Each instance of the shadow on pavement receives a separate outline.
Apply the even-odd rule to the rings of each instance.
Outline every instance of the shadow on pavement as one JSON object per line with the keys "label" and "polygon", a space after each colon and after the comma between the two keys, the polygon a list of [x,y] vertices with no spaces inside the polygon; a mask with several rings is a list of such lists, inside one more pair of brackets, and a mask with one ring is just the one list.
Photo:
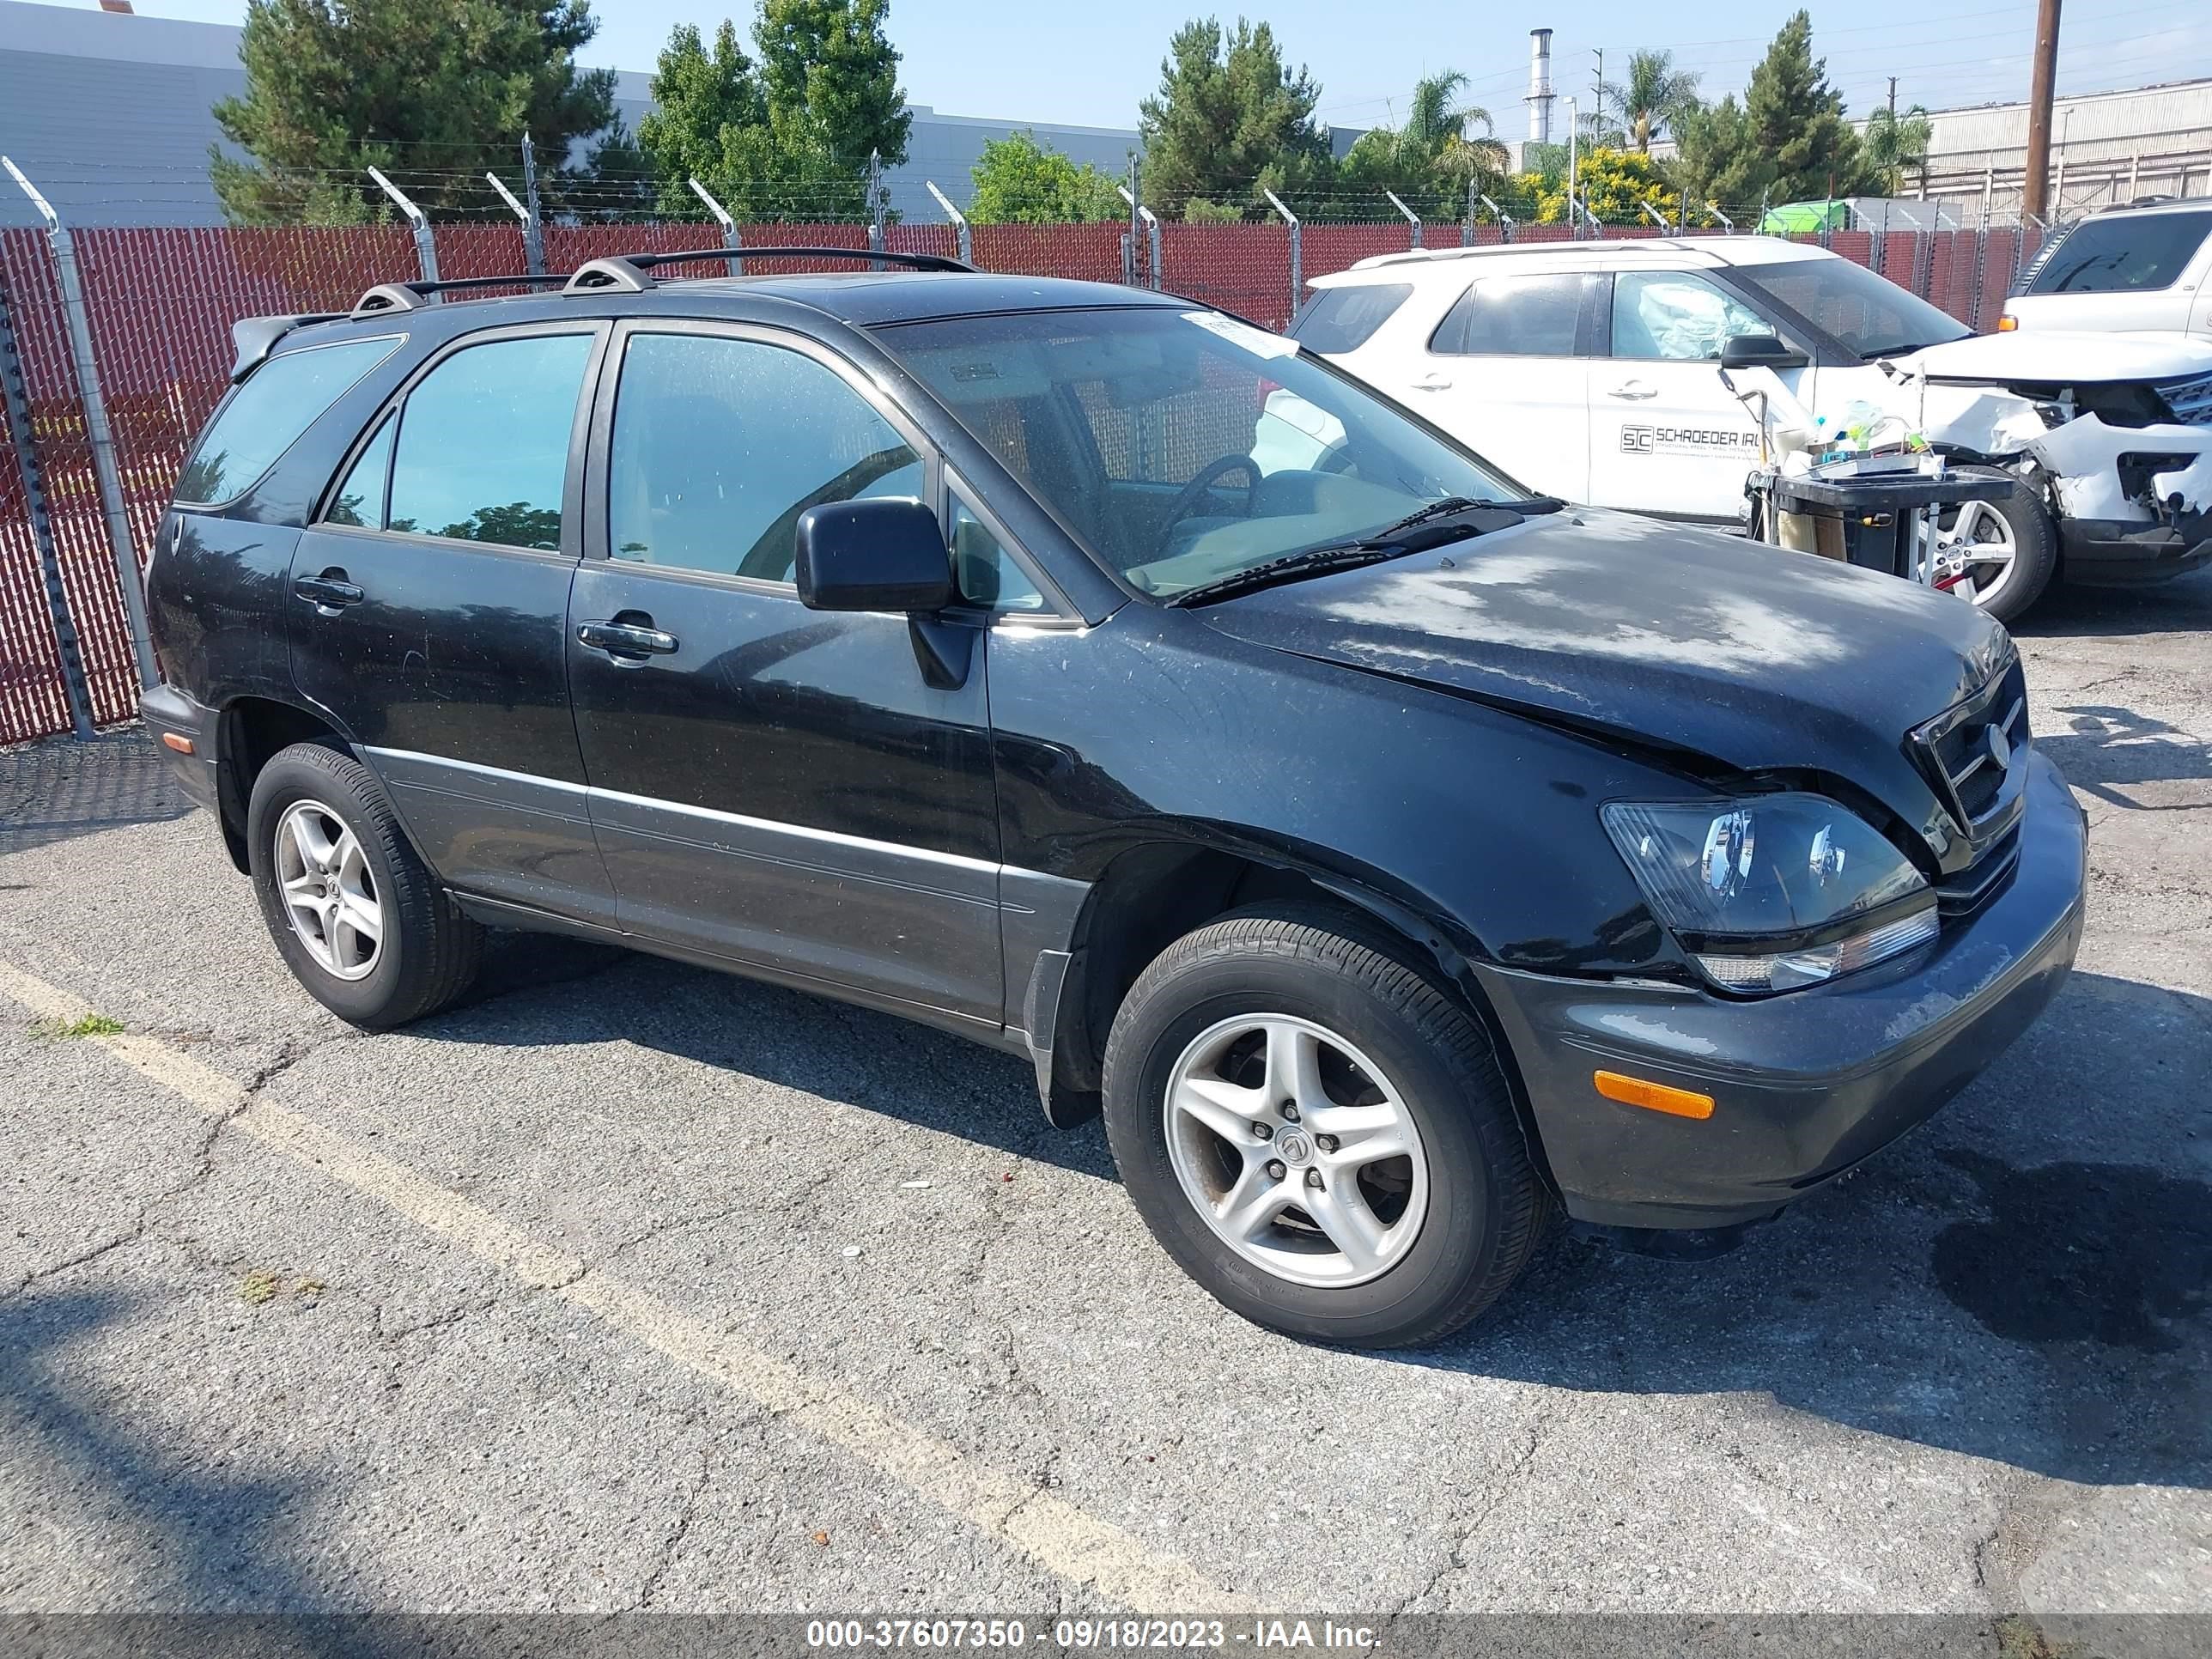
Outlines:
{"label": "shadow on pavement", "polygon": [[2052,587],[2009,631],[2022,638],[2121,636],[2193,632],[2212,629],[2212,570],[2203,570],[2160,584],[2141,587],[2102,588],[2062,585]]}
{"label": "shadow on pavement", "polygon": [[[279,1477],[247,1472],[229,1461],[217,1466],[161,1444],[148,1423],[104,1406],[96,1363],[72,1358],[70,1345],[96,1330],[129,1319],[136,1310],[129,1299],[112,1291],[19,1295],[0,1305],[0,1430],[12,1456],[46,1458],[67,1471],[84,1503],[71,1515],[67,1494],[55,1493],[58,1522],[94,1525],[105,1536],[102,1550],[118,1547],[139,1563],[133,1598],[176,1609],[303,1609],[315,1603],[318,1593],[288,1565],[296,1554],[292,1536],[318,1486],[312,1471],[296,1468]],[[332,1656],[369,1652],[349,1631],[287,1619],[270,1626],[299,1639],[283,1644],[286,1650]]]}
{"label": "shadow on pavement", "polygon": [[174,820],[193,810],[193,804],[178,787],[143,730],[135,725],[101,734],[88,743],[58,738],[0,751],[0,856],[116,827]]}
{"label": "shadow on pavement", "polygon": [[[1407,1362],[1578,1390],[1638,1394],[1752,1394],[1852,1427],[2084,1482],[2212,1486],[2212,1195],[2203,1152],[2185,1151],[2212,1065],[2212,1002],[2132,981],[2078,973],[2045,1018],[1937,1119],[1714,1261],[1673,1264],[1631,1255],[1559,1227],[1520,1285],[1462,1338]],[[1097,1125],[1058,1133],[1044,1123],[1026,1064],[895,1018],[667,962],[531,939],[529,967],[544,983],[417,1027],[453,1041],[491,1043],[573,1042],[614,1036],[1109,1181],[1115,1174]]]}
{"label": "shadow on pavement", "polygon": [[2199,792],[2189,792],[2185,799],[2155,802],[2136,799],[2124,792],[2130,785],[2212,781],[2212,747],[2181,728],[2118,704],[2062,705],[2056,712],[2068,721],[2067,730],[2037,732],[2035,746],[2052,760],[2069,783],[2115,805],[2135,810],[2161,811],[2202,809],[2209,803]]}

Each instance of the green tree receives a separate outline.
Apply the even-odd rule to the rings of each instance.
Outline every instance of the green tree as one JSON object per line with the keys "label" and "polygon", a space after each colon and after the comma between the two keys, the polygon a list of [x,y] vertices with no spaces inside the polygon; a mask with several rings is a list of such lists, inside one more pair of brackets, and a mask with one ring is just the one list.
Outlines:
{"label": "green tree", "polygon": [[1696,194],[1728,208],[1853,194],[1880,188],[1880,179],[1844,113],[1843,100],[1825,79],[1825,62],[1813,58],[1810,15],[1801,10],[1784,24],[1752,78],[1741,106],[1730,97],[1712,107],[1677,116],[1682,181]]}
{"label": "green tree", "polygon": [[1182,216],[1190,197],[1265,213],[1264,188],[1282,192],[1328,176],[1328,142],[1312,118],[1320,90],[1304,70],[1289,70],[1269,26],[1243,21],[1226,36],[1217,18],[1208,17],[1187,23],[1172,36],[1158,93],[1140,104],[1140,131],[1146,151],[1145,195],[1166,216]]}
{"label": "green tree", "polygon": [[695,24],[678,24],[659,55],[651,88],[654,107],[640,122],[637,142],[660,178],[659,207],[662,213],[690,218],[701,206],[686,181],[696,176],[712,191],[732,186],[732,155],[745,150],[748,136],[767,127],[768,103],[753,62],[740,44],[734,22],[724,20],[709,50]]}
{"label": "green tree", "polygon": [[873,153],[888,167],[904,163],[911,121],[897,78],[901,56],[884,33],[889,0],[763,0],[753,31],[772,121],[789,123],[798,141],[826,155],[834,164],[857,173],[866,169]]}
{"label": "green tree", "polygon": [[1501,178],[1509,157],[1504,147],[1490,136],[1492,118],[1486,108],[1458,101],[1468,77],[1447,70],[1417,82],[1402,125],[1372,129],[1357,140],[1340,164],[1338,180],[1347,210],[1364,215],[1376,211],[1382,191],[1390,190],[1423,216],[1454,216],[1464,207],[1469,185]]}
{"label": "green tree", "polygon": [[1038,143],[1031,131],[1016,131],[1001,140],[985,141],[981,158],[971,169],[975,191],[967,215],[975,223],[1042,223],[1109,222],[1126,217],[1126,208],[1113,180],[1089,162],[1079,167],[1066,155]]}
{"label": "green tree", "polygon": [[[613,120],[614,73],[578,70],[574,56],[598,31],[586,0],[249,0],[240,47],[247,91],[216,102],[212,113],[225,136],[252,158],[242,161],[210,146],[210,179],[233,223],[365,223],[387,215],[390,206],[364,171],[374,165],[396,175],[426,212],[483,208],[485,171],[515,172],[519,142],[526,130],[544,157],[565,159],[574,141],[610,131]],[[592,170],[557,161],[540,175],[549,207],[589,183]]]}
{"label": "green tree", "polygon": [[1906,171],[1925,167],[1932,138],[1932,125],[1926,107],[1916,103],[1900,113],[1886,106],[1875,111],[1863,132],[1863,142],[1869,167],[1879,176],[1882,191],[1892,196],[1902,193]]}
{"label": "green tree", "polygon": [[903,161],[910,120],[896,77],[898,55],[883,33],[884,0],[763,0],[752,29],[758,60],[745,52],[733,21],[723,21],[710,49],[694,25],[678,25],[660,55],[653,84],[655,111],[641,124],[639,141],[659,179],[659,205],[664,213],[695,216],[700,209],[687,181],[696,176],[734,216],[747,219],[850,219],[866,214],[866,177],[872,153],[889,166]]}
{"label": "green tree", "polygon": [[1663,130],[1671,130],[1679,115],[1695,106],[1700,77],[1696,72],[1674,69],[1671,52],[1665,51],[1638,51],[1631,54],[1626,78],[1620,84],[1606,83],[1602,88],[1619,111],[1626,141],[1641,153],[1648,154],[1653,138]]}

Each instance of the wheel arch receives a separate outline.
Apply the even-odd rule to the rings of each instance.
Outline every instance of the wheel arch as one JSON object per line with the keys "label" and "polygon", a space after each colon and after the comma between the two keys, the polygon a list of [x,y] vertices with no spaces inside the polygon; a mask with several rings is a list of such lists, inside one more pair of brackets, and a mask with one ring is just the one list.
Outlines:
{"label": "wheel arch", "polygon": [[1097,1114],[1106,1039],[1115,1015],[1139,975],[1175,940],[1231,912],[1270,901],[1305,901],[1331,909],[1397,948],[1414,967],[1426,969],[1484,1031],[1504,1073],[1533,1163],[1547,1183],[1552,1180],[1522,1079],[1502,1024],[1469,966],[1469,957],[1483,952],[1479,939],[1398,895],[1380,872],[1319,865],[1288,847],[1253,841],[1234,848],[1194,837],[1143,842],[1116,854],[1093,884],[1076,921],[1051,1029],[1041,1034],[1050,1053],[1049,1079],[1039,1078],[1047,1116],[1058,1127],[1069,1127]]}
{"label": "wheel arch", "polygon": [[333,744],[360,758],[354,743],[324,715],[298,703],[258,696],[240,696],[222,705],[216,734],[218,815],[226,848],[234,866],[243,874],[249,869],[245,830],[247,809],[258,773],[276,754],[296,743],[321,741]]}

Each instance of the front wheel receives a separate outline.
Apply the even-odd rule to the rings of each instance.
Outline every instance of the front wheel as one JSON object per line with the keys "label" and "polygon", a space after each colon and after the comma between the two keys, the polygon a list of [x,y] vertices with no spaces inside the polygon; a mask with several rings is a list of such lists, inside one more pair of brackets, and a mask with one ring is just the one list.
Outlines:
{"label": "front wheel", "polygon": [[1131,1197],[1158,1240],[1200,1284],[1236,1313],[1287,1334],[1350,1346],[1386,1347],[1431,1343],[1470,1322],[1502,1294],[1525,1266],[1549,1210],[1498,1065],[1479,1024],[1363,921],[1316,907],[1288,906],[1239,912],[1183,937],[1141,975],[1115,1020],[1105,1060],[1104,1112],[1109,1140]]}
{"label": "front wheel", "polygon": [[283,957],[304,988],[339,1017],[368,1030],[386,1030],[437,1011],[459,997],[474,980],[481,957],[482,928],[459,910],[414,850],[375,777],[349,755],[323,744],[295,744],[270,759],[255,779],[247,815],[248,864],[265,921]]}
{"label": "front wheel", "polygon": [[2056,570],[2057,534],[2050,514],[2028,485],[1996,469],[1963,467],[1956,470],[1962,476],[2005,478],[2011,485],[2010,494],[1993,501],[1970,501],[1941,510],[1934,527],[1935,549],[1939,562],[1939,584],[1978,605],[1999,622],[2008,624],[2025,614],[2042,594]]}

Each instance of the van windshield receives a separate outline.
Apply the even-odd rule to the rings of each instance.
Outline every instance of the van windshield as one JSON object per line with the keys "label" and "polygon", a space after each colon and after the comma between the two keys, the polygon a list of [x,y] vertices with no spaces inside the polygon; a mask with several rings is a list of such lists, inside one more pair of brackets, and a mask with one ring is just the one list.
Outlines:
{"label": "van windshield", "polygon": [[1346,376],[1298,350],[1297,343],[1212,311],[1143,307],[995,314],[884,326],[877,336],[1070,532],[1139,591],[1167,599],[1289,556],[1374,534],[1440,501],[1511,503],[1528,493]]}

